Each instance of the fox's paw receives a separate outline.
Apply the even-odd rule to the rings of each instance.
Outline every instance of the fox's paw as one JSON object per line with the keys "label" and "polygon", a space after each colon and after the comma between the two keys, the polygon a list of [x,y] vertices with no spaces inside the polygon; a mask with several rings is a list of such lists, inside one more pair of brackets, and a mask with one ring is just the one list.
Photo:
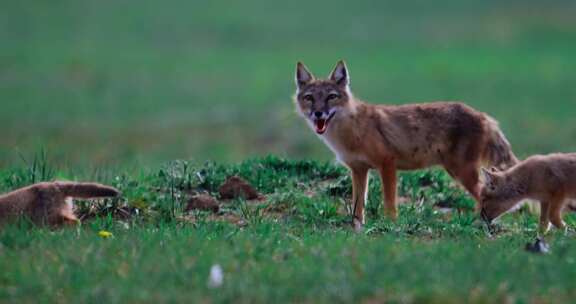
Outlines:
{"label": "fox's paw", "polygon": [[392,220],[392,221],[396,221],[398,217],[398,214],[397,210],[385,210],[384,212],[385,216]]}
{"label": "fox's paw", "polygon": [[544,224],[542,223],[539,225],[538,236],[544,236],[550,231],[552,224],[550,223],[546,223]]}
{"label": "fox's paw", "polygon": [[353,221],[353,226],[354,232],[359,233],[363,232],[363,225],[362,221],[356,218],[354,218]]}

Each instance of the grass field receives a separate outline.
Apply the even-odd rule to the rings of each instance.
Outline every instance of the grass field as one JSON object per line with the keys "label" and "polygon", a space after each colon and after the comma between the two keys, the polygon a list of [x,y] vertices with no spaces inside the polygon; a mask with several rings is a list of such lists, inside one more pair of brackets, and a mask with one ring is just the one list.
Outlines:
{"label": "grass field", "polygon": [[[520,302],[570,302],[576,295],[572,285],[576,276],[574,234],[558,232],[550,234],[551,255],[535,255],[524,251],[524,245],[535,236],[537,218],[524,212],[508,215],[491,233],[472,213],[473,202],[440,171],[422,171],[402,174],[400,192],[403,202],[399,220],[394,223],[382,218],[378,178],[371,178],[367,229],[358,235],[350,231],[344,205],[351,187],[345,170],[332,162],[333,156],[296,115],[291,99],[294,90],[293,77],[296,60],[303,60],[317,76],[326,76],[337,60],[346,59],[355,95],[371,102],[394,104],[458,99],[497,118],[518,156],[576,149],[576,126],[573,122],[576,93],[576,3],[569,1],[474,0],[470,1],[334,1],[327,3],[304,1],[152,1],[29,0],[0,2],[0,191],[5,192],[35,182],[54,179],[95,180],[113,185],[124,191],[121,199],[78,204],[78,212],[86,219],[81,227],[54,231],[22,222],[0,230],[0,302],[204,302]],[[260,202],[235,201],[222,203],[221,213],[184,212],[185,201],[195,190],[215,194],[227,175],[242,175],[267,198]],[[224,284],[215,290],[207,287],[209,269],[216,263],[224,269]],[[110,239],[97,236],[102,229],[114,233]],[[574,228],[576,217],[570,213],[565,220]]]}
{"label": "grass field", "polygon": [[[0,232],[0,301],[33,302],[40,298],[47,302],[274,302],[436,302],[440,303],[485,302],[568,302],[574,297],[573,280],[576,274],[574,234],[557,232],[547,236],[553,250],[549,255],[538,255],[524,251],[524,245],[535,237],[537,218],[524,212],[506,216],[492,232],[480,222],[472,211],[472,202],[441,171],[426,171],[402,174],[400,194],[404,201],[398,222],[394,223],[383,218],[380,206],[379,182],[375,178],[370,185],[368,222],[363,233],[352,233],[343,201],[349,199],[350,181],[342,168],[331,164],[306,161],[298,162],[269,157],[225,166],[212,163],[200,165],[184,162],[176,162],[137,176],[113,176],[108,182],[120,188],[124,194],[123,199],[103,201],[92,208],[85,202],[79,204],[79,214],[85,219],[82,227],[54,231],[43,228],[32,228],[24,222],[7,227]],[[218,197],[217,187],[228,175],[240,175],[257,187],[266,198],[262,201],[224,200],[219,214],[206,211],[183,212],[189,193],[203,190]],[[47,166],[38,166],[45,169],[3,172],[3,184],[29,183],[31,177],[49,179],[58,173]],[[224,270],[224,284],[216,290],[207,286],[210,267],[217,264]],[[113,232],[113,238],[103,238],[97,234],[102,230]],[[575,224],[576,216],[569,214],[566,219],[570,226]],[[71,173],[59,172],[64,177]]]}

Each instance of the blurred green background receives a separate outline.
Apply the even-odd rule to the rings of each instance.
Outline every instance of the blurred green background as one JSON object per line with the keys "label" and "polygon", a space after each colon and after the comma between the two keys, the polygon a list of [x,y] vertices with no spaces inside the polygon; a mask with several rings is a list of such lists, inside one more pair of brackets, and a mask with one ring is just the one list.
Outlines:
{"label": "blurred green background", "polygon": [[518,155],[576,150],[576,124],[574,120],[576,93],[576,4],[572,1],[328,1],[250,1],[53,0],[1,1],[0,11],[0,166],[7,166],[43,148],[53,159],[69,165],[153,164],[174,158],[231,161],[273,153],[292,158],[331,159],[332,155],[296,115],[292,102],[294,65],[297,60],[303,60],[316,75],[326,76],[338,59],[346,59],[350,70],[353,90],[358,97],[373,102],[393,104],[442,100],[462,100],[498,119]]}

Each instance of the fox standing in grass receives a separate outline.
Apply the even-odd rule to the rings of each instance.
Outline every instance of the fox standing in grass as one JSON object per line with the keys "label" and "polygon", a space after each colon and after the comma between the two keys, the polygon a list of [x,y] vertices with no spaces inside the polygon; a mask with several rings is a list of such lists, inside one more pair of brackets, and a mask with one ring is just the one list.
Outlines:
{"label": "fox standing in grass", "polygon": [[530,157],[505,171],[499,172],[491,172],[483,169],[484,184],[481,194],[481,214],[483,219],[490,222],[512,208],[524,199],[534,199],[540,201],[540,234],[548,231],[550,222],[559,229],[566,227],[562,219],[562,210],[567,203],[567,199],[576,199],[576,153],[567,154],[558,153],[547,155],[538,155]]}
{"label": "fox standing in grass", "polygon": [[85,198],[83,199],[118,196],[119,192],[115,188],[95,183],[59,182],[43,182],[19,189],[0,196],[0,223],[7,221],[14,220],[20,217],[26,217],[36,224],[46,224],[52,226],[66,224],[75,224],[80,222],[74,213],[71,198]]}
{"label": "fox standing in grass", "polygon": [[350,169],[352,177],[352,200],[354,207],[354,226],[359,229],[364,222],[364,206],[367,193],[368,173],[369,169],[376,169],[380,174],[386,213],[394,220],[397,216],[396,196],[397,180],[397,170],[408,170],[419,169],[437,165],[443,166],[451,176],[461,182],[468,192],[478,201],[480,196],[479,169],[482,163],[502,169],[509,167],[517,162],[509,144],[494,119],[461,103],[449,102],[403,105],[375,105],[362,102],[353,96],[349,87],[350,77],[344,62],[340,60],[328,79],[316,79],[301,62],[297,64],[295,101],[299,112],[318,135],[336,155],[338,159]]}

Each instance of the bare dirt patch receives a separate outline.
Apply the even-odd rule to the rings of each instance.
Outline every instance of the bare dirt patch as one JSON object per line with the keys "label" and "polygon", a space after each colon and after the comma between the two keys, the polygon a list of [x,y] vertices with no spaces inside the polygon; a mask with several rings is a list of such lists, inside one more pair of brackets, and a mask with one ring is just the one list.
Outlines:
{"label": "bare dirt patch", "polygon": [[211,211],[217,213],[220,209],[218,201],[213,197],[207,194],[198,194],[193,196],[189,199],[185,211],[196,210],[204,210]]}
{"label": "bare dirt patch", "polygon": [[242,198],[248,200],[262,200],[263,196],[251,185],[243,179],[237,176],[231,176],[220,186],[219,190],[219,194],[221,199],[235,199]]}

